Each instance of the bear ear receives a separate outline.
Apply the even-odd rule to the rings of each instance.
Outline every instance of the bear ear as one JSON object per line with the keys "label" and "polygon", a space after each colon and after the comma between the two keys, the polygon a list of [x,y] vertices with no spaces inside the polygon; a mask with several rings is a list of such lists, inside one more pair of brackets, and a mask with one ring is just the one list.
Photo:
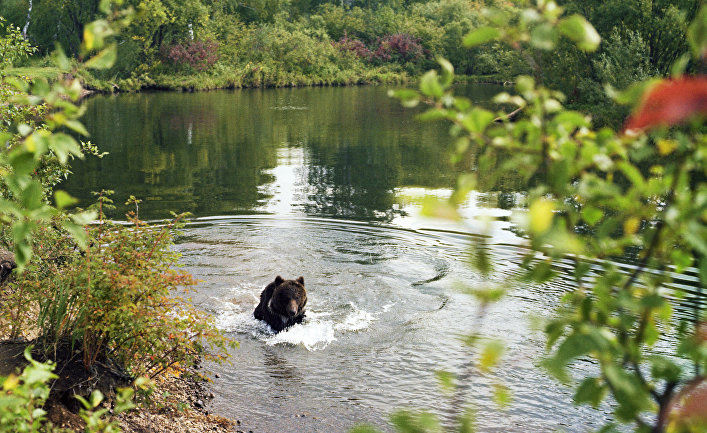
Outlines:
{"label": "bear ear", "polygon": [[301,275],[296,281],[302,285],[304,285],[304,279]]}
{"label": "bear ear", "polygon": [[274,281],[276,285],[279,285],[283,283],[284,281],[282,277],[278,275],[277,277],[276,275],[275,281]]}

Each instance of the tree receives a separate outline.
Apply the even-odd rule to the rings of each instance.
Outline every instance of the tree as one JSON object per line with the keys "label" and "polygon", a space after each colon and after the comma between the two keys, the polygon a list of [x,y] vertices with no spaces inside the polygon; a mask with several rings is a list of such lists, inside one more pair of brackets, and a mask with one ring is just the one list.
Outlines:
{"label": "tree", "polygon": [[[707,428],[704,400],[705,372],[707,368],[707,317],[704,306],[694,312],[692,321],[673,318],[673,302],[665,297],[674,274],[695,273],[701,292],[707,285],[707,137],[703,123],[707,112],[707,77],[684,75],[687,62],[678,60],[671,68],[676,78],[647,82],[639,90],[619,95],[617,99],[635,104],[634,112],[621,131],[593,128],[590,116],[563,108],[564,95],[527,76],[518,76],[515,94],[501,93],[494,100],[518,107],[523,113],[512,122],[507,116],[480,108],[450,92],[454,69],[448,61],[440,60],[442,72],[430,71],[421,78],[420,92],[401,90],[394,94],[409,106],[425,101],[435,106],[420,116],[425,119],[443,119],[454,124],[457,140],[455,159],[472,152],[474,162],[460,178],[450,203],[439,203],[448,215],[492,166],[498,178],[509,172],[521,173],[530,184],[522,229],[531,247],[524,260],[524,280],[544,283],[555,276],[554,264],[562,259],[574,263],[574,288],[560,300],[557,315],[546,323],[548,355],[543,365],[558,379],[575,387],[575,403],[597,407],[610,394],[615,402],[614,421],[600,431],[616,431],[618,424],[632,424],[636,432],[699,432]],[[555,3],[539,1],[536,7],[488,11],[492,25],[474,30],[464,38],[468,47],[499,40],[522,51],[529,45],[552,53],[562,35],[586,53],[597,49],[601,38],[581,15],[564,16]],[[692,62],[703,63],[707,52],[707,7],[703,6],[686,32]],[[402,412],[392,418],[400,431],[436,431],[437,423],[429,416]],[[582,356],[595,360],[601,371],[574,383],[568,369]],[[475,264],[481,272],[490,273],[492,265],[482,238],[473,246]],[[457,401],[457,431],[472,431],[471,419],[461,401]],[[656,342],[669,335],[674,342],[668,354],[655,352]],[[474,292],[485,304],[501,294],[497,291]],[[628,260],[632,265],[628,273],[617,266],[615,259]],[[483,348],[477,364],[481,366],[492,350]],[[467,340],[475,347],[479,340],[472,333]],[[454,383],[455,378],[444,375],[444,383]]]}

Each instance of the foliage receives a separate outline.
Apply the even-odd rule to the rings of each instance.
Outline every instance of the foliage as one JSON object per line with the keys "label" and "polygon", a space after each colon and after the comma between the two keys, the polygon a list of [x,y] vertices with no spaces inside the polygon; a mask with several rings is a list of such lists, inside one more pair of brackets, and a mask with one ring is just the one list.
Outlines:
{"label": "foliage", "polygon": [[402,63],[413,62],[421,59],[424,55],[424,50],[420,44],[420,40],[408,34],[392,34],[384,37],[378,43],[378,47],[375,51],[373,58],[388,62],[392,61]]}
{"label": "foliage", "polygon": [[[50,361],[41,364],[30,356],[31,345],[23,353],[29,364],[19,376],[12,374],[6,377],[0,377],[0,385],[2,389],[0,396],[0,432],[16,433],[31,432],[48,432],[57,433],[72,431],[67,429],[60,429],[46,422],[46,412],[43,407],[49,396],[50,390],[49,382],[58,377],[53,372],[55,364]],[[120,432],[115,416],[135,407],[133,400],[134,390],[130,388],[122,388],[118,390],[113,408],[98,408],[104,398],[100,391],[94,391],[88,400],[78,397],[84,408],[80,410],[79,414],[86,423],[85,433],[103,433]],[[146,380],[138,379],[135,386],[142,386]]]}
{"label": "foliage", "polygon": [[[170,249],[171,231],[178,220],[163,226],[148,226],[132,214],[129,228],[105,221],[103,208],[110,200],[102,196],[97,209],[71,214],[64,213],[64,209],[75,204],[75,200],[63,191],[53,191],[54,207],[47,200],[58,179],[69,174],[68,162],[74,157],[83,157],[84,151],[101,156],[96,147],[89,142],[81,144],[65,130],[88,135],[79,119],[84,109],[76,105],[82,89],[74,74],[80,73],[58,46],[52,60],[65,75],[51,84],[43,77],[32,80],[13,78],[2,80],[0,142],[4,144],[0,157],[0,215],[3,243],[14,248],[19,274],[3,288],[2,307],[3,319],[9,319],[11,338],[19,337],[30,328],[41,333],[36,341],[47,356],[61,345],[79,346],[85,369],[92,370],[97,362],[106,362],[135,374],[155,376],[194,364],[198,360],[223,360],[226,347],[233,344],[218,333],[205,314],[174,293],[179,286],[194,285],[192,276],[174,269],[177,257]],[[11,376],[3,380],[4,392],[0,397],[0,415],[10,431],[37,431],[45,413],[39,408],[49,394],[50,365],[33,362],[24,380]],[[81,64],[82,68],[104,70],[112,67],[117,53],[116,32],[130,21],[130,11],[112,11],[110,1],[103,0],[96,7],[109,18],[86,23],[79,52],[88,59]],[[87,424],[87,431],[116,431],[117,426],[105,417],[107,410],[97,408],[103,397],[95,392],[84,404],[82,415]],[[129,409],[132,390],[118,394],[116,411]],[[27,320],[33,310],[39,311],[35,327]],[[16,53],[23,53],[23,44],[7,44]],[[101,219],[96,226],[83,227],[97,216]],[[136,205],[140,202],[132,198],[130,203]]]}
{"label": "foliage", "polygon": [[212,67],[217,60],[217,56],[218,44],[214,41],[209,39],[204,41],[198,40],[190,40],[186,42],[175,44],[165,48],[163,55],[175,65],[184,67],[185,66],[197,71],[204,71]]}
{"label": "foliage", "polygon": [[334,47],[341,51],[345,52],[349,52],[355,55],[357,57],[369,61],[373,58],[373,52],[361,41],[357,39],[353,39],[349,38],[345,32],[344,35],[338,42],[333,43]]}
{"label": "foliage", "polygon": [[[536,44],[528,44],[520,51],[503,41],[466,50],[460,44],[462,37],[474,29],[485,28],[515,15],[513,2],[498,0],[433,0],[376,2],[304,0],[291,1],[267,0],[208,2],[204,0],[126,0],[136,12],[121,35],[116,36],[120,49],[119,61],[108,71],[92,71],[92,84],[103,90],[162,86],[174,76],[190,75],[208,69],[210,81],[216,86],[340,83],[343,69],[350,68],[348,56],[333,56],[323,47],[332,41],[360,43],[377,55],[372,57],[361,48],[356,48],[358,57],[367,61],[352,67],[353,81],[372,73],[383,75],[404,70],[414,75],[431,66],[429,53],[443,56],[456,65],[458,72],[497,81],[511,81],[517,74],[533,74],[534,67],[542,64],[542,77],[535,75],[536,80],[564,92],[575,106],[596,107],[599,103],[607,112],[600,121],[609,124],[621,111],[603,95],[601,84],[607,82],[621,89],[626,82],[634,83],[646,74],[667,75],[673,62],[687,52],[687,44],[682,35],[696,12],[700,0],[589,0],[564,0],[559,3],[570,13],[580,13],[597,24],[598,34],[607,42],[593,55],[569,43],[562,43],[550,54],[542,47],[554,43],[552,33],[527,21],[523,25],[533,27]],[[80,37],[86,25],[100,16],[99,0],[38,2],[29,19],[29,37],[45,55],[59,42],[74,56],[82,56]],[[219,46],[215,67],[164,68],[170,49],[179,63],[189,63],[191,41],[213,40]],[[7,0],[0,5],[0,16],[6,16],[16,27],[27,23],[26,2],[18,0]],[[304,34],[308,46],[317,48],[313,54],[301,50],[282,59],[266,49],[276,37],[281,45],[298,47]],[[252,81],[248,75],[246,65],[276,71]],[[312,62],[326,66],[300,76],[303,63]],[[492,17],[481,14],[484,5],[495,5],[499,13]],[[253,34],[261,39],[272,39],[265,46],[251,43]],[[239,78],[235,71],[245,72]]]}
{"label": "foliage", "polygon": [[[61,191],[54,192],[55,208],[44,200],[48,184],[53,183],[66,172],[62,172],[71,157],[83,157],[80,145],[75,138],[62,130],[69,129],[85,136],[86,130],[78,120],[83,111],[75,104],[80,95],[81,86],[78,80],[70,78],[57,81],[51,87],[45,79],[38,79],[30,84],[25,80],[15,78],[3,80],[0,85],[5,103],[0,106],[1,117],[10,119],[9,124],[5,123],[0,129],[0,142],[6,144],[0,155],[0,165],[4,171],[0,188],[0,219],[4,225],[10,225],[18,271],[22,272],[32,253],[31,243],[32,233],[41,225],[46,223],[59,214],[61,209],[73,203],[71,197]],[[81,49],[86,54],[97,53],[85,62],[84,67],[98,69],[110,67],[116,50],[114,43],[106,46],[106,40],[114,31],[109,22],[102,19],[86,27],[86,39]],[[81,213],[61,220],[63,227],[74,235],[80,244],[84,245],[85,237],[81,225],[93,218],[91,213]],[[54,54],[56,65],[62,70],[68,70],[70,63],[60,48]],[[25,53],[27,49],[23,44],[10,44],[7,48],[18,53]],[[105,12],[109,12],[110,3],[104,3]],[[40,116],[41,121],[36,120],[33,116]]]}
{"label": "foliage", "polygon": [[[601,431],[615,431],[618,424],[632,424],[637,432],[704,431],[704,375],[707,364],[707,341],[704,334],[705,310],[695,310],[693,321],[679,321],[672,316],[673,304],[666,297],[672,276],[695,266],[699,287],[707,287],[706,211],[707,207],[707,137],[704,132],[706,82],[704,77],[684,77],[643,85],[616,97],[621,101],[638,103],[624,130],[593,129],[590,117],[563,107],[564,95],[527,76],[518,76],[515,94],[501,93],[494,100],[523,110],[517,121],[479,107],[449,91],[454,72],[450,63],[441,59],[442,73],[430,71],[421,78],[420,92],[404,90],[393,93],[408,107],[425,100],[435,106],[420,116],[425,119],[445,119],[453,124],[457,143],[454,161],[469,161],[463,156],[471,152],[473,164],[460,179],[450,204],[439,204],[450,214],[477,182],[477,175],[491,171],[499,178],[509,172],[520,172],[531,186],[527,199],[527,211],[517,219],[532,248],[524,259],[523,281],[546,282],[555,276],[554,262],[561,260],[574,261],[574,289],[562,298],[557,316],[546,324],[548,355],[543,364],[552,375],[575,387],[575,403],[597,407],[610,394],[614,400],[614,422]],[[537,6],[516,10],[490,9],[485,13],[493,25],[472,30],[463,40],[469,48],[497,40],[522,52],[532,48],[553,53],[564,36],[583,51],[597,50],[601,37],[581,15],[567,15],[553,2],[538,1]],[[707,41],[704,30],[705,6],[687,32],[693,62],[703,62]],[[568,370],[580,357],[596,360],[600,371],[574,384]],[[483,273],[493,268],[483,245],[476,245],[473,261]],[[400,431],[428,431],[429,422],[408,417],[406,426],[396,423]],[[659,340],[668,336],[678,341],[668,350],[654,351]],[[628,273],[617,266],[616,258],[633,261]],[[672,73],[683,75],[687,62],[678,60]],[[541,63],[533,63],[536,76],[542,76]],[[456,424],[459,431],[468,431],[463,419]],[[678,298],[685,295],[679,290],[669,294]]]}
{"label": "foliage", "polygon": [[46,411],[42,408],[49,395],[50,390],[47,382],[57,377],[53,372],[54,364],[50,362],[42,363],[31,359],[29,346],[25,352],[25,357],[30,363],[19,376],[12,374],[6,377],[0,377],[0,383],[2,383],[2,398],[0,398],[0,432],[38,432],[45,419]]}
{"label": "foliage", "polygon": [[16,61],[26,57],[36,51],[36,48],[32,47],[23,37],[20,29],[12,25],[5,25],[6,20],[0,17],[0,35],[4,33],[0,40],[0,70],[12,65]]}
{"label": "foliage", "polygon": [[10,284],[12,296],[6,302],[16,334],[28,324],[21,322],[22,312],[32,305],[37,305],[39,338],[45,352],[54,353],[61,344],[79,342],[85,368],[90,369],[97,362],[112,361],[125,368],[133,375],[157,376],[169,369],[180,369],[202,360],[223,361],[225,349],[234,344],[221,335],[205,315],[175,293],[182,287],[187,289],[196,283],[189,274],[174,269],[178,256],[170,250],[172,232],[181,217],[166,225],[150,226],[139,220],[135,214],[128,215],[131,226],[118,225],[105,220],[103,208],[110,205],[110,199],[102,195],[99,201],[99,224],[86,229],[89,247],[81,252],[66,234],[50,227],[42,228],[40,242],[34,246],[35,258],[28,264],[27,271]]}

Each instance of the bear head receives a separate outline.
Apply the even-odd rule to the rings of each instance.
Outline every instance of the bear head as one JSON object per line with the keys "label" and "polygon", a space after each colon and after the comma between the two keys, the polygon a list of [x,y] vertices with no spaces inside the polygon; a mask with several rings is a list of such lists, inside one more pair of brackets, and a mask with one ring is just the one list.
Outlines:
{"label": "bear head", "polygon": [[272,312],[290,319],[294,319],[304,315],[304,311],[307,301],[307,294],[304,285],[304,278],[301,276],[295,280],[284,280],[281,276],[277,276],[273,283],[274,287],[271,297],[268,303],[268,307]]}

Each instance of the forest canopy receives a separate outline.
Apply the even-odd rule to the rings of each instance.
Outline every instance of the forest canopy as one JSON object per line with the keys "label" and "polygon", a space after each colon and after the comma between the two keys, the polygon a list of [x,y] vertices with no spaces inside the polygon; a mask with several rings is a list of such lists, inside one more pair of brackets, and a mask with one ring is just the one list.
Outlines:
{"label": "forest canopy", "polygon": [[[509,10],[523,6],[523,2],[495,0],[390,0],[383,1],[353,0],[322,1],[318,0],[125,0],[124,6],[136,11],[130,24],[117,36],[118,60],[112,68],[85,78],[86,84],[102,90],[116,89],[129,90],[143,87],[196,88],[346,84],[403,81],[435,66],[435,57],[442,56],[454,64],[457,74],[470,76],[477,81],[505,82],[520,74],[534,75],[534,68],[543,72],[534,78],[566,93],[570,104],[609,105],[603,86],[621,89],[649,77],[670,75],[670,66],[688,50],[684,35],[700,4],[698,0],[616,0],[558,1],[568,14],[579,13],[594,24],[603,41],[596,53],[585,53],[566,41],[558,41],[558,47],[549,54],[539,46],[530,46],[525,53],[500,42],[464,49],[461,38],[472,30],[488,25],[493,18],[483,15],[482,9],[491,6]],[[101,17],[99,0],[4,0],[0,6],[0,15],[22,30],[40,57],[49,54],[58,42],[72,57],[82,58],[80,42],[87,24]],[[614,106],[603,117],[617,118]],[[690,63],[687,72],[694,72],[697,66]],[[197,74],[200,80],[188,80]]]}

